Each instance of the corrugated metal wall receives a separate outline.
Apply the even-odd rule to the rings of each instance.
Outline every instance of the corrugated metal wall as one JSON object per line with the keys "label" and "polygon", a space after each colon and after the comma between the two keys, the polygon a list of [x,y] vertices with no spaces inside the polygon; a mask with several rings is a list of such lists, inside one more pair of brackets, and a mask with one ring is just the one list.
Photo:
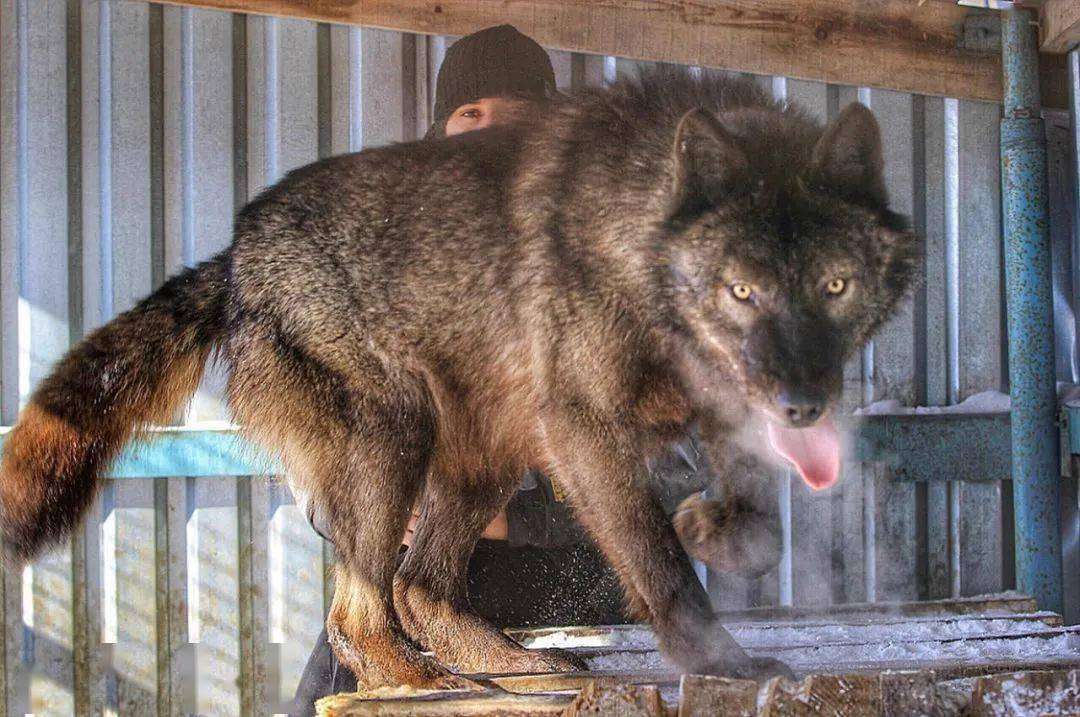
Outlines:
{"label": "corrugated metal wall", "polygon": [[[227,244],[235,208],[287,171],[323,156],[423,135],[428,123],[433,77],[448,40],[162,6],[130,0],[0,0],[0,423],[9,425],[31,389],[69,343],[131,305],[178,268],[207,257]],[[112,481],[72,544],[3,579],[3,685],[8,713],[267,714],[290,698],[329,599],[329,552],[310,530],[286,492],[266,479],[172,478]],[[986,389],[1006,390],[999,198],[998,106],[761,77],[766,86],[826,118],[857,97],[871,106],[883,125],[889,186],[896,204],[929,237],[926,282],[847,373],[849,407],[888,397],[912,404],[955,402]],[[790,484],[793,552],[786,568],[753,582],[709,576],[709,588],[720,606],[923,598],[997,590],[1012,583],[1008,484],[891,484],[879,469],[851,465],[841,489],[812,496],[798,480]],[[552,52],[561,87],[607,82],[637,63]],[[189,422],[227,419],[219,397],[220,378],[210,375],[190,410]],[[1060,326],[1068,328],[1061,377],[1074,379],[1071,267],[1065,262]],[[1055,164],[1055,196],[1071,207],[1068,162]],[[1064,258],[1070,259],[1071,213],[1054,213]],[[1068,118],[1051,125],[1059,147],[1068,145]]]}

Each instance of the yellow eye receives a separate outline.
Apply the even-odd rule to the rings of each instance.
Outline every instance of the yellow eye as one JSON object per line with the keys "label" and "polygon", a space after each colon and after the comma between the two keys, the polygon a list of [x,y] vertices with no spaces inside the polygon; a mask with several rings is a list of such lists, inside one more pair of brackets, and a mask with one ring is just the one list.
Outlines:
{"label": "yellow eye", "polygon": [[845,291],[847,284],[845,280],[841,278],[835,278],[830,280],[826,286],[826,290],[829,295],[837,296],[841,294]]}
{"label": "yellow eye", "polygon": [[752,297],[753,293],[751,286],[743,283],[736,283],[731,286],[731,293],[738,301],[747,301]]}

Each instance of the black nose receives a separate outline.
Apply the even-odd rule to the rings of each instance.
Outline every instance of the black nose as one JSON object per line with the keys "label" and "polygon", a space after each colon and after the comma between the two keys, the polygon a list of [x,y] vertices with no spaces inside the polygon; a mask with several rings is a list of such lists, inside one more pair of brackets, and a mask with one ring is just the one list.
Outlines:
{"label": "black nose", "polygon": [[800,395],[787,392],[782,392],[777,398],[781,414],[785,417],[789,424],[795,427],[802,427],[812,425],[822,416],[823,406],[821,401],[815,401]]}

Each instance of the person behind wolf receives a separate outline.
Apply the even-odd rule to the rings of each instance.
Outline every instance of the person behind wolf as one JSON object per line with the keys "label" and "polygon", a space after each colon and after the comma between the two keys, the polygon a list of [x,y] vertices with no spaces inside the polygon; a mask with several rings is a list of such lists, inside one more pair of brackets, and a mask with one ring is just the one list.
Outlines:
{"label": "person behind wolf", "polygon": [[[627,622],[617,578],[593,543],[575,521],[558,485],[538,472],[524,474],[517,492],[483,534],[469,565],[469,600],[476,613],[502,628],[584,624],[617,624]],[[437,79],[433,123],[425,138],[431,141],[508,122],[527,113],[542,113],[557,95],[553,67],[544,48],[508,24],[485,29],[460,39],[448,49]],[[357,689],[354,675],[336,662],[324,627],[309,658],[294,698],[292,715],[313,715],[315,702],[325,696]],[[654,486],[671,515],[684,497],[703,490],[710,479],[695,445],[689,441],[677,447],[653,469]],[[297,496],[314,529],[325,539],[328,534],[323,513],[302,496]],[[413,513],[402,546],[409,544],[418,514]]]}

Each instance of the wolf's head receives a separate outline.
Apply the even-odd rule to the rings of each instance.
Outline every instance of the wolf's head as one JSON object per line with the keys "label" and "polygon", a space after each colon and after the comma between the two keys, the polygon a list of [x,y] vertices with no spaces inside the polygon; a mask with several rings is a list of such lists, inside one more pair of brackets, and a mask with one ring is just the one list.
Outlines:
{"label": "wolf's head", "polygon": [[882,171],[882,155],[878,127],[869,109],[853,103],[822,130],[800,114],[768,108],[744,108],[717,114],[698,108],[679,121],[674,146],[675,178],[664,237],[669,304],[695,353],[733,378],[748,403],[768,418],[775,448],[794,432],[805,441],[814,431],[790,431],[812,427],[826,417],[841,393],[844,362],[890,314],[911,283],[920,250],[916,236],[905,229],[903,220],[888,210]]}

